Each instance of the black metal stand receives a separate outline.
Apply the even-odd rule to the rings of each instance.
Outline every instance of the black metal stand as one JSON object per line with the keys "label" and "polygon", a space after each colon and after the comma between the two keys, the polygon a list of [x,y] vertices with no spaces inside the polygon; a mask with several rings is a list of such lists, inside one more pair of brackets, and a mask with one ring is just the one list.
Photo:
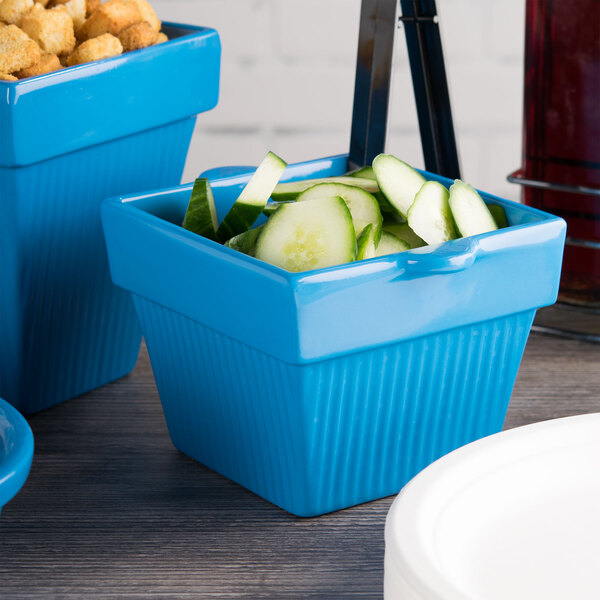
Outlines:
{"label": "black metal stand", "polygon": [[[426,169],[450,178],[460,178],[460,170],[435,1],[428,0],[362,0],[349,161],[350,169],[370,164],[373,158],[385,149],[395,33],[400,23],[404,26]],[[398,17],[399,5],[403,13]]]}

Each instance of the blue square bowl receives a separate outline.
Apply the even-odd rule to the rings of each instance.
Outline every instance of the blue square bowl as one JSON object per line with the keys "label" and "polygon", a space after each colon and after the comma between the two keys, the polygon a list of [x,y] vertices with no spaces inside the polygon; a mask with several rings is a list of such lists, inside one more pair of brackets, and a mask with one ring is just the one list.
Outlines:
{"label": "blue square bowl", "polygon": [[217,32],[212,29],[165,23],[163,29],[171,40],[161,45],[15,82],[0,82],[0,291],[0,395],[26,415],[42,410],[127,374],[135,364],[141,340],[141,332],[130,297],[111,283],[100,219],[100,201],[110,195],[179,184],[196,116],[216,106],[219,86],[220,44]]}
{"label": "blue square bowl", "polygon": [[[131,293],[144,332],[172,443],[183,452],[295,515],[314,516],[396,493],[417,472],[448,451],[501,429],[535,310],[556,300],[565,233],[564,221],[537,210],[484,194],[485,199],[504,206],[511,226],[498,231],[392,255],[304,273],[292,273],[244,255],[180,228],[192,188],[191,184],[147,194],[108,200],[101,209],[113,281]],[[225,215],[251,174],[247,172],[220,178],[218,170],[210,173],[220,219]],[[346,169],[346,155],[289,166],[284,180],[343,174]],[[450,185],[447,179],[424,172],[426,177]]]}

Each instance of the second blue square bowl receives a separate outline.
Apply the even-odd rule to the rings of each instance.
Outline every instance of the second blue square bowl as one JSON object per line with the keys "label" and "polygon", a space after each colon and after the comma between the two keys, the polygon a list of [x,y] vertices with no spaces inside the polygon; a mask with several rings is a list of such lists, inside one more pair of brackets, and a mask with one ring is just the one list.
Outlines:
{"label": "second blue square bowl", "polygon": [[[564,221],[539,211],[484,194],[484,199],[504,206],[511,226],[506,229],[388,256],[302,273],[291,273],[198,236],[180,227],[191,193],[191,185],[107,201],[101,209],[113,281],[131,293],[142,326],[171,438],[175,447],[293,514],[310,517],[396,493],[421,469],[448,451],[501,429],[535,309],[556,301],[565,231]],[[284,180],[343,174],[347,167],[346,155],[289,166]],[[212,185],[220,218],[225,215],[252,172],[223,177],[212,171]],[[453,182],[425,172],[425,176],[449,185]]]}

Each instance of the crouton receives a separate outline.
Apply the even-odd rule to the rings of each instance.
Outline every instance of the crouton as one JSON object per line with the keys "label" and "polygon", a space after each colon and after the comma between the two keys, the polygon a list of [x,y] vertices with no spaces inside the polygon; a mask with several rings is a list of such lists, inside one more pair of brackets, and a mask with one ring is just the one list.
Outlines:
{"label": "crouton", "polygon": [[159,45],[157,44],[163,43],[168,41],[168,39],[167,35],[161,32],[162,33],[159,33],[154,43],[154,45]]}
{"label": "crouton", "polygon": [[84,22],[86,18],[86,0],[50,0],[48,7],[51,8],[62,4],[68,11],[72,19],[75,30],[77,30]]}
{"label": "crouton", "polygon": [[93,13],[77,31],[77,38],[82,41],[96,37],[105,33],[109,33],[114,36],[118,36],[120,32],[132,25],[142,21],[142,15],[136,3],[132,0],[109,0],[96,9]]}
{"label": "crouton", "polygon": [[86,17],[89,17],[94,11],[100,7],[102,0],[86,0]]}
{"label": "crouton", "polygon": [[67,65],[71,66],[103,59],[119,55],[122,53],[123,49],[122,45],[118,38],[107,33],[88,40],[80,44],[72,55],[67,59]]}
{"label": "crouton", "polygon": [[76,43],[74,32],[73,21],[67,9],[61,5],[48,10],[44,9],[40,4],[36,3],[32,9],[22,18],[21,27],[25,33],[39,45],[42,50],[48,53],[60,55],[72,53]]}
{"label": "crouton", "polygon": [[12,24],[4,27],[0,28],[0,72],[9,73],[31,66],[40,60],[41,56],[41,51],[37,44],[31,39],[19,28]]}
{"label": "crouton", "polygon": [[126,52],[147,47],[154,44],[158,35],[157,33],[148,22],[144,21],[131,26],[121,32],[118,37],[123,47],[123,51]]}
{"label": "crouton", "polygon": [[34,0],[0,0],[0,20],[7,24],[15,24],[18,26],[24,14],[28,12],[34,5]]}
{"label": "crouton", "polygon": [[142,19],[150,24],[153,29],[158,33],[162,26],[162,24],[151,5],[145,0],[132,0],[138,7],[142,16]]}
{"label": "crouton", "polygon": [[0,72],[0,80],[7,81],[16,81],[19,79],[18,78],[10,74]]}
{"label": "crouton", "polygon": [[57,55],[53,54],[43,53],[41,59],[36,63],[30,67],[16,71],[14,74],[20,79],[44,74],[59,70],[63,67],[62,66]]}

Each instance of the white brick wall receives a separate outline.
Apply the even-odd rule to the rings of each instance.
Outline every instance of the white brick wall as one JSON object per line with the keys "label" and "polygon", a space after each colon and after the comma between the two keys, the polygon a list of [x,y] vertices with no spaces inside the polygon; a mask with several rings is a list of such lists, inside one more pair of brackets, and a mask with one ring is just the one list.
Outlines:
{"label": "white brick wall", "polygon": [[[213,26],[219,31],[223,45],[220,101],[217,109],[199,116],[183,179],[189,181],[205,168],[235,164],[257,164],[269,148],[283,156],[289,163],[347,151],[351,120],[360,0],[153,0],[153,4],[162,20]],[[523,74],[524,0],[437,0],[463,178],[486,191],[517,200],[520,189],[506,182],[506,175],[520,164]],[[403,32],[397,34],[396,59],[387,150],[420,168],[423,164],[414,100]]]}

